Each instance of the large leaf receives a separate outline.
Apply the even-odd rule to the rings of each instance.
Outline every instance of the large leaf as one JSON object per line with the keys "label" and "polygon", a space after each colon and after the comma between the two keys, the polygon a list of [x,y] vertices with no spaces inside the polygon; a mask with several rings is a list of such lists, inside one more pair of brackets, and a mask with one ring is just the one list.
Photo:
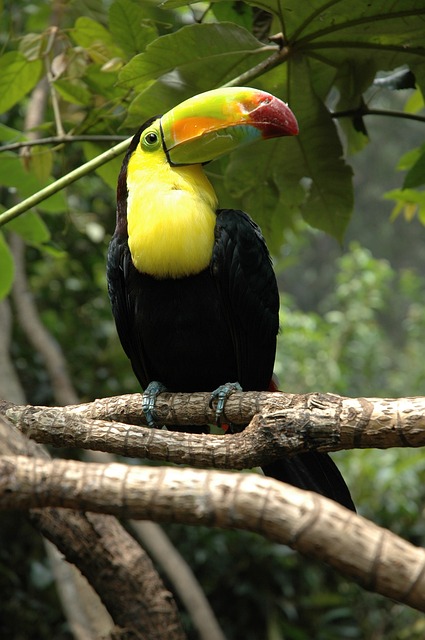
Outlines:
{"label": "large leaf", "polygon": [[72,32],[72,36],[75,42],[86,50],[94,62],[101,64],[105,63],[116,57],[120,58],[124,56],[121,48],[117,46],[110,32],[99,23],[89,17],[81,16],[76,22]]}
{"label": "large leaf", "polygon": [[150,22],[146,21],[146,11],[142,4],[136,3],[129,0],[115,0],[110,7],[109,16],[109,24],[111,33],[115,41],[129,57],[131,57],[144,51],[147,45],[157,37],[157,32],[155,27]]}
{"label": "large leaf", "polygon": [[40,60],[28,61],[20,52],[9,52],[0,57],[0,113],[3,113],[11,108],[33,89],[39,80],[43,65]]}
{"label": "large leaf", "polygon": [[173,71],[189,76],[196,81],[197,76],[212,87],[222,84],[241,66],[244,70],[258,63],[270,54],[270,50],[243,28],[231,23],[221,23],[219,24],[195,24],[184,27],[175,33],[163,36],[148,45],[145,52],[134,57],[122,70],[119,77],[120,83],[130,88],[141,89],[150,81]]}
{"label": "large leaf", "polygon": [[352,171],[342,158],[342,148],[333,119],[313,90],[307,63],[300,59],[291,61],[287,93],[290,105],[297,117],[299,123],[300,133],[297,137],[259,143],[249,152],[242,150],[232,155],[226,175],[226,185],[232,196],[239,198],[242,205],[260,224],[269,240],[277,232],[275,239],[279,242],[284,228],[295,211],[300,211],[307,222],[341,240],[351,215],[353,203],[352,185],[351,181]]}
{"label": "large leaf", "polygon": [[[148,46],[145,53],[137,56],[120,73],[120,82],[127,86],[137,89],[138,93],[130,105],[125,126],[132,128],[136,128],[152,115],[164,112],[179,102],[197,93],[218,87],[234,77],[261,62],[270,55],[270,50],[243,28],[231,23],[197,24],[184,27],[177,32],[160,38]],[[158,78],[157,82],[151,83],[154,78]]]}
{"label": "large leaf", "polygon": [[308,179],[307,198],[301,208],[302,215],[308,223],[331,234],[341,240],[351,215],[353,203],[352,170],[344,161],[342,146],[333,121],[326,108],[313,91],[306,62],[301,59],[293,58],[290,63],[289,88],[290,103],[296,114],[299,122],[300,135],[291,141],[293,147],[297,146],[289,160],[293,165],[292,172],[297,170],[301,179]]}

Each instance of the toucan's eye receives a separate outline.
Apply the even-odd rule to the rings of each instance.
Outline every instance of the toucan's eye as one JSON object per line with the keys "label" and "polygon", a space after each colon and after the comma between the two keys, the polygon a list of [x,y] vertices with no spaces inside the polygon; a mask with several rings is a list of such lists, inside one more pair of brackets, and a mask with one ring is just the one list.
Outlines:
{"label": "toucan's eye", "polygon": [[158,132],[154,131],[150,131],[146,132],[142,139],[142,144],[145,149],[153,150],[157,148],[159,145],[159,136]]}

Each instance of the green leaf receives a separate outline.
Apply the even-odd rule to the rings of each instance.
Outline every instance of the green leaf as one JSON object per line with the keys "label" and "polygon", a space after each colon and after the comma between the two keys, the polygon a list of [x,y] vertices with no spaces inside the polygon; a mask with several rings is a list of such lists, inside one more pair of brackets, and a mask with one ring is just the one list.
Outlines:
{"label": "green leaf", "polygon": [[193,95],[193,87],[188,86],[183,80],[176,79],[171,83],[169,77],[165,76],[152,84],[138,94],[135,99],[131,102],[127,111],[127,117],[124,124],[126,128],[135,129],[140,127],[144,121],[155,114],[161,114]]}
{"label": "green leaf", "polygon": [[44,244],[50,240],[50,231],[44,222],[37,213],[33,211],[30,211],[12,220],[8,224],[8,229],[17,233],[24,239],[26,243],[35,246],[39,246]]}
{"label": "green leaf", "polygon": [[30,62],[20,52],[9,52],[0,57],[0,113],[7,111],[23,98],[26,94],[32,90],[39,80],[42,70],[42,62],[38,60]]}
{"label": "green leaf", "polygon": [[[122,162],[122,157],[118,157],[99,167],[95,171],[113,191],[115,193],[119,174]],[[87,161],[91,160],[107,150],[105,146],[89,142],[85,142],[83,145],[83,150]]]}
{"label": "green leaf", "polygon": [[99,23],[89,17],[82,16],[78,18],[72,31],[72,36],[76,44],[84,48],[95,63],[103,64],[116,57],[124,57],[121,48],[116,45],[110,32]]}
{"label": "green leaf", "polygon": [[317,97],[312,89],[307,63],[301,59],[296,58],[290,60],[289,87],[290,104],[297,116],[300,130],[299,136],[289,141],[291,145],[286,155],[293,167],[290,172],[298,171],[299,178],[306,183],[306,199],[301,208],[304,219],[314,227],[325,231],[341,241],[352,212],[353,203],[352,170],[343,160],[343,152],[335,124],[325,106]]}
{"label": "green leaf", "polygon": [[48,180],[51,174],[53,166],[53,151],[47,146],[41,145],[31,146],[29,154],[25,159],[26,169],[30,171],[40,184],[45,184]]}
{"label": "green leaf", "polygon": [[[284,174],[276,168],[281,166],[281,157],[287,153],[287,138],[267,141],[259,141],[248,148],[242,149],[232,154],[225,174],[224,189],[218,189],[220,199],[219,206],[224,207],[234,206],[232,202],[228,202],[228,195],[235,200],[237,206],[246,211],[260,226],[271,251],[277,252],[282,240],[282,233],[289,220],[299,204],[295,199],[295,193],[299,180],[297,176],[294,181],[289,181],[291,188],[295,187],[293,194],[294,199],[290,198],[284,203],[281,199],[281,194],[284,189]],[[297,198],[304,199],[304,192],[298,186]],[[214,171],[214,163],[210,169]]]}
{"label": "green leaf", "polygon": [[66,101],[72,104],[83,106],[87,106],[91,104],[93,99],[92,95],[83,82],[77,80],[71,81],[59,79],[55,81],[54,85],[61,97]]}
{"label": "green leaf", "polygon": [[243,27],[252,32],[253,22],[253,17],[252,8],[241,2],[216,2],[212,4],[211,9],[218,22],[231,22]]}
{"label": "green leaf", "polygon": [[396,204],[392,212],[391,217],[392,220],[396,219],[401,213],[407,221],[411,221],[417,214],[423,224],[425,224],[425,192],[421,192],[410,188],[392,190],[384,194],[384,199],[392,199],[396,201]]}
{"label": "green leaf", "polygon": [[10,143],[14,142],[18,142],[26,140],[26,136],[20,131],[4,124],[0,123],[0,141]]}
{"label": "green leaf", "polygon": [[425,149],[423,149],[422,152],[408,172],[405,177],[403,185],[403,189],[410,188],[414,188],[425,184]]}
{"label": "green leaf", "polygon": [[174,33],[158,38],[147,47],[145,52],[134,57],[122,70],[119,77],[120,83],[134,89],[145,88],[148,81],[172,72],[182,74],[195,82],[197,87],[201,85],[213,88],[241,72],[240,67],[244,70],[258,63],[270,54],[270,50],[243,28],[231,23],[219,24],[195,24],[184,27]]}
{"label": "green leaf", "polygon": [[130,0],[116,0],[112,4],[109,11],[109,25],[111,33],[115,41],[122,49],[126,53],[129,58],[144,51],[147,45],[157,37],[157,30],[153,25],[146,20],[146,12],[142,4],[135,3]]}
{"label": "green leaf", "polygon": [[[40,189],[53,181],[51,178],[41,182],[37,179],[33,173],[25,170],[19,157],[14,154],[5,152],[0,155],[0,169],[1,181],[3,186],[16,188],[17,192],[22,198],[26,198],[40,190]],[[36,208],[49,213],[57,213],[65,211],[67,207],[65,196],[62,192],[59,192],[39,204]]]}
{"label": "green leaf", "polygon": [[13,282],[14,272],[14,264],[13,257],[3,234],[0,231],[0,299],[6,297],[10,291]]}
{"label": "green leaf", "polygon": [[[339,99],[335,111],[344,111],[350,109],[354,106],[359,107],[363,101],[363,93],[371,84],[375,75],[375,68],[369,61],[359,60],[346,60],[339,68],[335,80],[335,84],[339,91]],[[355,116],[340,118],[338,122],[346,136],[348,147],[348,153],[352,154],[361,150],[368,142],[368,138],[363,118]]]}

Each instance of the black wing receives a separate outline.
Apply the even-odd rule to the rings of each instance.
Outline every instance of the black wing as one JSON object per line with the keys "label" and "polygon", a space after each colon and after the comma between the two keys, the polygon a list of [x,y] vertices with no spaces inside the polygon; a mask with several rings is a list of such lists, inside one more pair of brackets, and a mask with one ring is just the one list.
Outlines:
{"label": "black wing", "polygon": [[108,292],[119,338],[126,354],[130,360],[135,374],[144,389],[150,381],[145,368],[145,357],[140,333],[135,325],[137,321],[139,297],[136,292],[138,287],[138,275],[132,263],[131,256],[126,236],[114,235],[109,246],[107,260],[107,272]]}
{"label": "black wing", "polygon": [[231,333],[237,361],[238,379],[244,390],[268,390],[273,370],[279,321],[278,317],[279,307],[278,289],[269,253],[259,227],[242,210],[218,210],[215,232],[215,244],[211,264],[211,272],[216,283],[226,319]]}
{"label": "black wing", "polygon": [[[216,240],[211,268],[223,305],[226,318],[230,327],[238,365],[238,380],[244,390],[267,390],[270,382],[274,363],[278,320],[279,301],[277,284],[266,245],[259,228],[246,214],[240,211],[222,210],[217,213]],[[327,454],[312,451],[274,462],[263,469],[266,475],[301,488],[315,491],[340,503],[350,509],[356,510],[344,480],[334,462]]]}

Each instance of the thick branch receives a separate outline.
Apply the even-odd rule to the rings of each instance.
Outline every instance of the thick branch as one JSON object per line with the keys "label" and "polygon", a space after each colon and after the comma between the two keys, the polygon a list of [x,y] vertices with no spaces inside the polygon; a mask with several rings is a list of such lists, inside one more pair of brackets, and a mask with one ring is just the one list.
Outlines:
{"label": "thick branch", "polygon": [[[63,553],[68,561],[76,565],[97,592],[117,625],[124,629],[123,638],[142,638],[146,640],[184,640],[185,636],[181,628],[176,607],[171,595],[164,587],[148,556],[115,519],[109,516],[94,514],[84,514],[78,506],[76,512],[53,508],[40,510],[36,508],[30,510],[30,518],[35,527]],[[16,460],[22,455],[30,469],[37,459],[45,462],[48,455],[44,449],[32,441],[26,439],[10,425],[0,419],[0,453]],[[4,481],[0,470],[0,486],[5,488]],[[37,507],[34,502],[31,507]]]}
{"label": "thick branch", "polygon": [[174,522],[250,530],[261,534],[270,540],[288,545],[305,555],[322,560],[367,588],[425,611],[425,550],[416,547],[328,499],[256,474],[237,474],[165,467],[130,467],[120,464],[90,464],[66,460],[46,461],[19,456],[1,458],[0,463],[0,507],[5,508],[21,508],[55,506],[109,513],[122,517],[149,519],[165,522]]}
{"label": "thick branch", "polygon": [[[374,398],[346,398],[330,394],[235,393],[228,400],[226,406],[226,419],[235,424],[251,424],[241,432],[224,436],[173,432],[126,424],[123,420],[141,422],[141,398],[140,394],[98,400],[90,404],[62,408],[36,407],[22,407],[0,401],[0,412],[28,436],[37,441],[59,447],[74,447],[99,450],[132,457],[139,457],[191,465],[197,467],[228,468],[240,469],[263,465],[280,458],[311,449],[326,451],[359,448],[419,447],[425,445],[425,398],[380,399]],[[158,397],[157,412],[159,424],[204,424],[214,422],[214,412],[208,406],[209,394],[173,394],[165,393]],[[122,422],[111,422],[119,417]]]}
{"label": "thick branch", "polygon": [[187,611],[199,636],[199,640],[226,640],[207,598],[190,567],[171,542],[159,524],[149,521],[138,521],[132,520],[131,528],[151,557],[160,567],[173,586],[176,594],[181,600]]}

